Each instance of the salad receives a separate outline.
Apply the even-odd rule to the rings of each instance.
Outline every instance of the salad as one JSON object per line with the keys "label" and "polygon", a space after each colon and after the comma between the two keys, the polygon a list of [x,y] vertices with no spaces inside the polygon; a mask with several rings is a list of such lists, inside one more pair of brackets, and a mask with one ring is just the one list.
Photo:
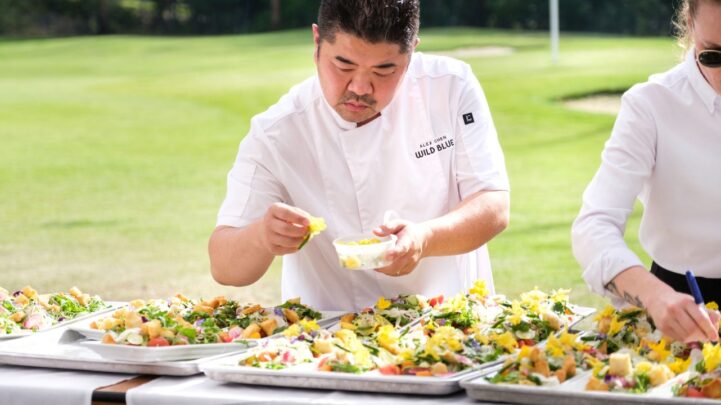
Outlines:
{"label": "salad", "polygon": [[260,339],[280,332],[303,319],[320,319],[322,314],[301,303],[299,299],[292,299],[276,307],[264,308],[259,305],[243,305],[236,301],[220,296],[210,300],[192,300],[179,294],[169,300],[133,300],[128,307],[119,309],[110,317],[91,322],[90,328],[106,331],[102,339],[102,343],[142,346],[160,346],[217,343],[242,342],[246,339]]}
{"label": "salad", "polygon": [[597,391],[608,391],[634,393],[642,393],[647,392],[649,388],[659,386],[674,377],[674,373],[664,364],[652,363],[634,355],[634,352],[623,348],[621,351],[611,354],[608,359],[595,365],[591,376],[586,386],[586,390]]}
{"label": "salad", "polygon": [[707,343],[703,346],[700,358],[691,371],[688,379],[682,384],[678,385],[673,388],[674,396],[680,397],[697,398],[721,399],[721,345]]}
{"label": "salad", "polygon": [[[483,281],[477,281],[468,292],[445,299],[442,295],[428,300],[422,296],[403,294],[391,299],[380,297],[374,306],[357,313],[346,314],[341,317],[338,330],[319,329],[316,324],[302,321],[287,328],[281,336],[263,342],[238,363],[243,366],[277,369],[297,367],[314,369],[319,371],[355,373],[375,372],[384,375],[398,375],[424,377],[445,376],[471,369],[510,354],[521,353],[520,359],[532,357],[540,374],[561,381],[575,374],[577,367],[590,368],[587,357],[596,352],[594,348],[577,340],[576,335],[564,332],[557,339],[555,335],[573,314],[568,305],[567,290],[561,290],[548,294],[535,290],[522,295],[520,301],[509,301],[504,297],[490,294]],[[534,346],[546,338],[550,344],[542,349]],[[515,372],[521,368],[519,358],[517,362]],[[543,361],[546,365],[545,370],[540,366]],[[507,374],[513,371],[509,365]]]}
{"label": "salad", "polygon": [[545,386],[555,386],[575,376],[578,368],[585,370],[590,368],[597,362],[594,349],[578,340],[576,335],[564,331],[557,339],[555,335],[550,336],[544,348],[533,346],[523,346],[515,357],[506,360],[503,367],[492,377],[487,380],[493,383],[500,383]]}
{"label": "salad", "polygon": [[351,330],[359,335],[368,336],[377,332],[382,326],[391,325],[396,328],[405,326],[415,321],[425,314],[433,307],[443,302],[443,297],[439,296],[429,300],[420,295],[402,294],[394,298],[388,299],[380,297],[372,308],[367,308],[358,313],[349,313],[342,316],[340,320],[340,328]]}
{"label": "salad", "polygon": [[27,286],[11,294],[0,286],[0,336],[16,334],[26,332],[35,332],[52,326],[64,321],[101,310],[110,306],[97,296],[91,296],[81,291],[76,287],[71,288],[67,293],[63,292],[39,295],[31,286]]}

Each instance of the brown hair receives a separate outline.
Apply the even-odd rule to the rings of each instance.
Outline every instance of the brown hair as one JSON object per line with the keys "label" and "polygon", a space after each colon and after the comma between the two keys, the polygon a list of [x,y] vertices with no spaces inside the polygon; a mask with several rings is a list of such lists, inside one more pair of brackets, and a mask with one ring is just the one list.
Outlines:
{"label": "brown hair", "polygon": [[686,51],[688,51],[692,45],[692,41],[689,24],[687,24],[690,16],[692,20],[696,16],[699,6],[702,1],[710,1],[721,6],[721,0],[681,0],[680,5],[676,11],[673,22],[675,30],[675,34],[678,40],[679,45]]}
{"label": "brown hair", "polygon": [[339,30],[345,33],[351,34],[371,43],[387,42],[398,44],[402,53],[406,53],[412,46],[417,36],[419,25],[419,0],[322,0],[319,8],[318,23],[320,40],[326,40],[332,44],[335,39],[335,35]]}

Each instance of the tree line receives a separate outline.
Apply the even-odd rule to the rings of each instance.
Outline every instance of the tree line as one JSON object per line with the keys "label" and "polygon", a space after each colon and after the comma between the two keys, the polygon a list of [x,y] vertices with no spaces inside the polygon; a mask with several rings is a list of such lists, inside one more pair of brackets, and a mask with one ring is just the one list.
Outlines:
{"label": "tree line", "polygon": [[[206,35],[260,32],[305,27],[315,21],[320,0],[0,0],[0,34],[19,36],[49,36],[118,34]],[[565,31],[614,33],[632,35],[667,35],[671,33],[671,18],[679,0],[560,0],[561,29]],[[421,0],[421,27],[454,26],[469,26],[508,29],[543,30],[548,28],[549,0]]]}

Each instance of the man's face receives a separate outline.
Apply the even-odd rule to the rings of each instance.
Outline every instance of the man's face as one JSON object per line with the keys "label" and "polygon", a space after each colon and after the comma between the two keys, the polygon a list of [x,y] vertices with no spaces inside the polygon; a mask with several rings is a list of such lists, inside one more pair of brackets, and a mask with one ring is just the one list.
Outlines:
{"label": "man's face", "polygon": [[344,120],[356,123],[360,126],[375,118],[391,101],[407,69],[413,49],[409,49],[407,53],[401,53],[399,45],[386,42],[374,44],[339,30],[335,35],[334,43],[326,41],[320,42],[317,25],[313,25],[313,31],[316,47],[315,59],[321,87],[326,100]]}
{"label": "man's face", "polygon": [[[696,54],[706,49],[714,49],[721,50],[721,19],[721,5],[710,1],[701,1],[697,10],[695,19],[691,23]],[[701,70],[706,79],[716,91],[717,93],[721,94],[721,68],[711,68],[698,64]]]}

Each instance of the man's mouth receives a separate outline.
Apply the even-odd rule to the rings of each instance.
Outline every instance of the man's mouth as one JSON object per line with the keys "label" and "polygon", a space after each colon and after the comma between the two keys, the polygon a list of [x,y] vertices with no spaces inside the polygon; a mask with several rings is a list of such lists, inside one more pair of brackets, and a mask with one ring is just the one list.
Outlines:
{"label": "man's mouth", "polygon": [[352,102],[345,102],[344,104],[347,109],[354,112],[358,112],[363,111],[368,108],[368,106],[364,104]]}

